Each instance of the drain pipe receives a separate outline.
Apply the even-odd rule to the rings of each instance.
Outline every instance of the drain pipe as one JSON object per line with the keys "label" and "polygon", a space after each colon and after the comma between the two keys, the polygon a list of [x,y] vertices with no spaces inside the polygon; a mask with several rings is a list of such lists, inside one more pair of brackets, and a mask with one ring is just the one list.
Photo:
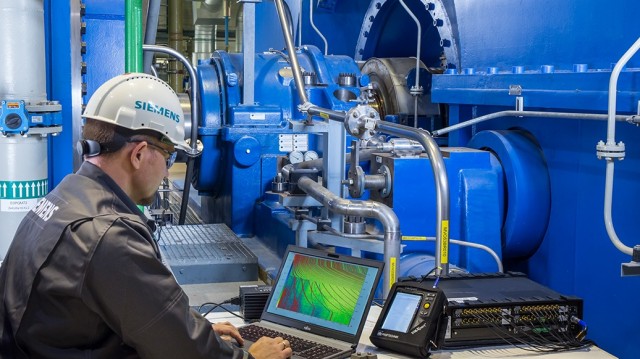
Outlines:
{"label": "drain pipe", "polygon": [[383,284],[383,296],[386,298],[392,284],[396,282],[397,276],[397,266],[401,248],[399,220],[391,208],[381,203],[372,201],[352,200],[348,200],[341,198],[322,186],[322,185],[307,177],[301,177],[297,184],[300,189],[324,205],[332,212],[344,215],[378,219],[382,223],[384,230],[384,263],[385,261]]}
{"label": "drain pipe", "polygon": [[611,74],[609,86],[608,117],[607,138],[606,143],[600,140],[597,146],[597,158],[606,160],[606,174],[605,187],[604,210],[604,220],[607,232],[611,241],[616,248],[625,254],[632,256],[634,255],[634,249],[623,244],[618,237],[613,226],[612,215],[612,200],[614,169],[614,164],[616,159],[620,160],[624,159],[625,153],[625,147],[623,142],[616,143],[615,138],[615,118],[617,94],[617,84],[619,76],[622,70],[627,63],[640,48],[640,37],[636,41],[620,59],[616,64]]}
{"label": "drain pipe", "polygon": [[197,149],[198,128],[200,123],[199,88],[196,79],[196,74],[188,59],[175,49],[168,47],[156,45],[143,45],[143,50],[148,51],[163,53],[173,56],[178,59],[182,63],[189,73],[190,78],[191,98],[191,121],[192,121],[190,138],[191,144],[191,150],[185,154],[188,156],[187,162],[187,166],[183,188],[182,200],[180,209],[179,220],[181,226],[185,221],[191,184],[191,178],[193,177],[195,157],[199,156],[200,152]]}

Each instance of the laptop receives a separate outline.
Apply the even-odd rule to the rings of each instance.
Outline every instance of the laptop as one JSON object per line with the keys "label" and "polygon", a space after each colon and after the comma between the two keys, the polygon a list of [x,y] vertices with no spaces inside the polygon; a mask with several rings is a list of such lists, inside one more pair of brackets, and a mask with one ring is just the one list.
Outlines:
{"label": "laptop", "polygon": [[347,358],[355,351],[380,277],[382,273],[384,262],[331,253],[322,250],[305,248],[289,245],[285,254],[278,275],[259,321],[238,329],[245,340],[245,348],[262,336],[281,336],[289,341],[294,352],[292,358],[307,359]]}

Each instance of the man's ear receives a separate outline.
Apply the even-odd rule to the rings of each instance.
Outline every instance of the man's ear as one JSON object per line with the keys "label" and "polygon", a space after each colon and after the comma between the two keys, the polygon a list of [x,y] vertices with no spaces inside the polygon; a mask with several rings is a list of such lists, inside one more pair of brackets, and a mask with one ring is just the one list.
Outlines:
{"label": "man's ear", "polygon": [[130,154],[130,161],[133,168],[137,170],[138,168],[139,170],[142,165],[143,161],[147,160],[145,157],[147,153],[147,152],[142,150],[147,146],[147,143],[143,141],[136,144],[136,145],[132,150]]}

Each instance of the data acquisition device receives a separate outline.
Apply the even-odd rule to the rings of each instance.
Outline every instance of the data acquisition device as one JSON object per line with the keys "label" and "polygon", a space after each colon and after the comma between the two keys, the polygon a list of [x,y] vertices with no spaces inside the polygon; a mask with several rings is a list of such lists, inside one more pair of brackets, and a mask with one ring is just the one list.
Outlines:
{"label": "data acquisition device", "polygon": [[378,347],[422,358],[428,357],[430,348],[435,344],[439,323],[442,322],[445,302],[446,298],[441,289],[433,288],[433,284],[417,280],[413,278],[401,278],[392,286],[388,298],[370,337],[371,342]]}
{"label": "data acquisition device", "polygon": [[583,302],[580,298],[560,294],[527,278],[523,273],[453,273],[438,279],[432,276],[418,279],[414,277],[401,279],[393,286],[370,338],[372,343],[379,347],[414,356],[426,358],[431,350],[456,349],[501,344],[528,345],[541,352],[574,349],[590,345],[590,341],[583,341],[587,330],[586,324],[582,320]]}

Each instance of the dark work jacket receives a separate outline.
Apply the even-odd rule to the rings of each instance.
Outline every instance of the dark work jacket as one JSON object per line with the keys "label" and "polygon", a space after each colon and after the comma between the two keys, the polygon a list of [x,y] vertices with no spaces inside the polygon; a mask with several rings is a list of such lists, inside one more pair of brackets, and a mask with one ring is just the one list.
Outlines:
{"label": "dark work jacket", "polygon": [[0,270],[0,358],[7,358],[223,358],[241,358],[247,354],[233,348],[215,334],[207,320],[189,308],[188,299],[170,272],[161,262],[159,250],[152,236],[152,230],[143,215],[131,200],[108,175],[91,163],[85,162],[77,173],[68,176],[32,210],[26,216],[20,225]]}

